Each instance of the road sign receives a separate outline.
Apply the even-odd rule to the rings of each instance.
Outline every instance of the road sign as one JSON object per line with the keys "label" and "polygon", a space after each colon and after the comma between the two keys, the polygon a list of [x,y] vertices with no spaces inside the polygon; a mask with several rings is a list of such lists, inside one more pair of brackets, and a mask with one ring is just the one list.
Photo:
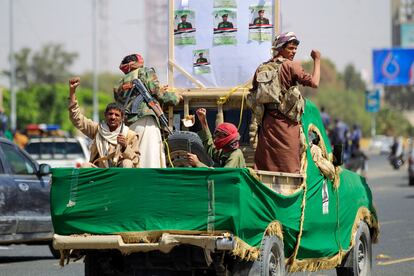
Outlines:
{"label": "road sign", "polygon": [[373,50],[373,64],[374,84],[379,84],[387,86],[401,86],[410,85],[414,84],[414,49],[393,48],[391,49]]}
{"label": "road sign", "polygon": [[371,113],[378,112],[380,108],[380,92],[377,88],[377,90],[371,91],[366,91],[365,104],[366,111]]}

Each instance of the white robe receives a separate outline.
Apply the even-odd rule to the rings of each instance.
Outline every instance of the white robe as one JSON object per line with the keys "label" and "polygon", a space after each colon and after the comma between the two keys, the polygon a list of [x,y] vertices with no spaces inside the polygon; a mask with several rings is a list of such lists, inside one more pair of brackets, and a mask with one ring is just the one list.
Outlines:
{"label": "white robe", "polygon": [[166,161],[164,147],[160,130],[156,121],[153,116],[144,116],[136,121],[131,126],[130,124],[130,129],[138,133],[139,137],[139,143],[140,161],[139,168],[166,168]]}

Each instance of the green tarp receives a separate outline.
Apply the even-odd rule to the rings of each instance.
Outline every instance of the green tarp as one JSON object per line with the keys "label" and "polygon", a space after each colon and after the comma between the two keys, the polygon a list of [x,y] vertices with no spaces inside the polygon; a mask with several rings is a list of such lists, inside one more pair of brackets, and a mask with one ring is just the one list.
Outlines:
{"label": "green tarp", "polygon": [[[291,196],[285,196],[278,194],[258,181],[245,169],[172,168],[162,169],[124,169],[120,168],[100,169],[73,169],[69,168],[53,169],[51,196],[51,207],[53,224],[56,233],[62,235],[90,233],[95,234],[107,234],[156,230],[192,230],[199,231],[228,230],[251,246],[258,248],[266,228],[273,220],[282,224],[286,258],[293,254],[299,233],[301,237],[296,259],[333,257],[341,250],[349,249],[352,230],[358,211],[362,206],[370,211],[372,221],[376,222],[376,215],[372,203],[371,193],[364,179],[355,173],[345,170],[341,171],[339,188],[335,189],[332,183],[323,177],[314,163],[307,148],[306,186]],[[319,128],[327,146],[327,151],[331,151],[318,111],[311,102],[307,101],[302,123],[306,134],[310,124]],[[322,189],[324,181],[326,181],[329,198],[328,208],[323,213],[322,202]],[[302,233],[300,233],[302,217]]]}

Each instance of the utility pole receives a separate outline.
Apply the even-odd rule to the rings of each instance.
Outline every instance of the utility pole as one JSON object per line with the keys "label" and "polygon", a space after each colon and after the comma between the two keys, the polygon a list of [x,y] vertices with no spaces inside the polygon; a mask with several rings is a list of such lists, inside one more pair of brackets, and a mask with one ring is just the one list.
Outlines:
{"label": "utility pole", "polygon": [[98,1],[100,0],[92,0],[92,52],[93,74],[93,120],[96,122],[100,121],[99,120],[98,107],[98,86],[97,57],[98,53],[97,52],[97,36],[98,38],[97,21],[98,17],[97,16],[97,9]]}
{"label": "utility pole", "polygon": [[13,14],[13,0],[9,0],[9,4],[10,10],[9,12],[10,16],[9,15],[10,22],[9,26],[10,26],[10,35],[9,39],[10,47],[10,83],[11,103],[11,128],[13,131],[16,130],[16,101],[15,80],[15,67],[14,46],[14,41]]}

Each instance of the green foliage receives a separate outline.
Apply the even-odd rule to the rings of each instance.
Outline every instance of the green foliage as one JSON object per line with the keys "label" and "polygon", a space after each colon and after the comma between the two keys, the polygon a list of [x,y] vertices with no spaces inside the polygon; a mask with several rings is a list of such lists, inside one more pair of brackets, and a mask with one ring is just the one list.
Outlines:
{"label": "green foliage", "polygon": [[[37,124],[41,123],[52,124],[57,124],[61,126],[61,129],[74,133],[75,129],[69,119],[67,110],[68,98],[68,88],[66,84],[59,84],[55,85],[36,85],[26,90],[20,90],[17,94],[17,129],[23,129],[29,124]],[[92,118],[93,108],[93,94],[91,89],[79,88],[76,94],[80,105],[85,116]],[[101,119],[103,119],[103,114],[107,104],[113,101],[112,96],[100,91],[98,94],[99,108],[99,114]],[[10,95],[9,91],[4,91],[4,104],[7,113],[9,114]]]}
{"label": "green foliage", "polygon": [[345,68],[343,75],[343,79],[344,83],[346,89],[364,91],[366,90],[366,86],[364,82],[361,77],[360,73],[356,71],[354,65],[350,64],[348,64]]}
{"label": "green foliage", "polygon": [[[113,90],[114,86],[119,80],[122,76],[120,72],[120,74],[117,74],[106,72],[98,75],[98,89],[111,95],[113,95]],[[92,89],[93,87],[93,76],[91,72],[86,72],[80,76],[82,81],[82,85],[84,88],[88,88]]]}
{"label": "green foliage", "polygon": [[[22,49],[14,55],[16,66],[16,84],[22,89],[28,89],[31,85],[48,84],[50,85],[55,83],[67,81],[70,75],[69,69],[77,57],[77,53],[66,52],[61,44],[46,44],[40,51],[32,53],[31,49],[27,48]],[[10,76],[10,71],[3,71],[2,73],[7,76]]]}

